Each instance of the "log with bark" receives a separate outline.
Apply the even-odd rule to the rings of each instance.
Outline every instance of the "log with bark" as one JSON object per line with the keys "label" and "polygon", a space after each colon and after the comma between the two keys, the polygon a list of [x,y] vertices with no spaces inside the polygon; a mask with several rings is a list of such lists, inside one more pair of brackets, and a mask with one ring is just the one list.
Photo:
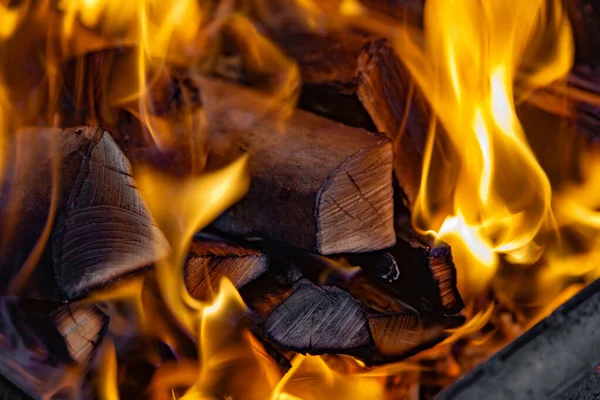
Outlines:
{"label": "log with bark", "polygon": [[23,295],[62,300],[75,298],[150,264],[165,254],[168,249],[166,241],[153,222],[132,179],[129,163],[107,131],[87,126],[66,129],[30,128],[16,133],[14,145],[20,156],[11,165],[1,193],[0,204],[0,217],[6,224],[4,234],[9,240],[3,243],[17,245],[3,247],[2,264],[9,263],[8,268],[2,268],[3,284],[9,285],[12,292],[20,291]]}
{"label": "log with bark", "polygon": [[210,235],[203,234],[195,237],[191,245],[185,265],[184,272],[184,277],[187,289],[193,297],[202,300],[210,299],[218,288],[222,278],[226,277],[239,289],[266,272],[269,265],[269,259],[265,254],[250,246],[241,244]]}
{"label": "log with bark", "polygon": [[103,337],[108,325],[108,317],[93,306],[80,303],[62,304],[36,300],[18,299],[11,296],[0,299],[1,317],[0,328],[0,373],[17,387],[29,396],[35,399],[57,398],[74,399],[78,397],[79,386],[89,363]]}
{"label": "log with bark", "polygon": [[201,87],[209,125],[209,145],[218,153],[219,143],[227,138],[250,153],[251,187],[246,197],[217,219],[213,226],[223,233],[242,236],[257,236],[286,242],[298,247],[324,254],[370,251],[387,247],[395,243],[391,173],[392,152],[390,142],[381,136],[356,128],[351,128],[304,111],[296,111],[287,121],[280,121],[260,107],[268,107],[268,100],[246,89],[221,81],[203,80]]}

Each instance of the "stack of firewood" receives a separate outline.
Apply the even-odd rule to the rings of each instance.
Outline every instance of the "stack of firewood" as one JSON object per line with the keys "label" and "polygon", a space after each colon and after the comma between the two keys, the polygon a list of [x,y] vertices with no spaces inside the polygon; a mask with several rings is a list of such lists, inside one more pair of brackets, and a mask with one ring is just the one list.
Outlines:
{"label": "stack of firewood", "polygon": [[[423,154],[430,120],[428,107],[386,40],[360,32],[318,33],[274,31],[271,37],[298,66],[302,84],[297,108],[283,123],[277,114],[263,111],[264,96],[242,85],[244,72],[215,69],[200,81],[176,73],[159,81],[154,110],[157,118],[176,115],[179,109],[208,109],[206,148],[218,152],[250,153],[251,186],[247,195],[193,239],[182,277],[191,296],[209,300],[222,277],[230,278],[254,314],[253,334],[271,351],[285,357],[295,352],[313,354],[350,354],[374,365],[402,359],[445,338],[447,330],[460,324],[462,304],[450,247],[411,230],[409,209],[415,202],[421,178]],[[63,98],[61,128],[29,128],[16,133],[8,145],[13,151],[0,188],[0,219],[7,233],[1,233],[0,284],[6,293],[16,293],[20,296],[0,299],[0,374],[31,396],[39,399],[68,394],[82,376],[107,330],[109,319],[98,307],[81,302],[91,291],[107,287],[134,274],[143,274],[170,249],[143,203],[132,176],[130,160],[148,144],[134,115],[125,108],[103,120],[102,93],[95,85],[104,57],[116,57],[107,50],[83,55],[89,76],[86,89],[94,92],[93,103],[74,103],[72,95]],[[411,18],[406,8],[396,6],[379,10],[397,18]],[[79,126],[92,113],[102,122],[102,126]],[[63,90],[74,87],[67,78]],[[58,166],[60,180],[52,173]],[[75,68],[67,63],[65,71]]]}
{"label": "stack of firewood", "polygon": [[[279,116],[252,109],[264,102],[259,93],[220,77],[218,71],[200,81],[178,77],[166,80],[166,114],[179,107],[210,109],[207,147],[218,151],[227,135],[227,149],[250,153],[251,188],[244,198],[193,239],[182,277],[192,297],[209,300],[222,276],[231,279],[256,317],[255,335],[276,352],[351,354],[373,365],[401,359],[444,338],[446,329],[460,325],[462,301],[456,287],[456,273],[449,246],[412,232],[408,207],[415,199],[421,176],[420,168],[428,121],[426,104],[416,96],[409,102],[408,92],[413,90],[408,75],[385,40],[358,33],[319,35],[303,33],[277,37],[280,45],[299,65],[302,78],[300,105],[282,125]],[[5,291],[17,291],[21,300],[7,301],[0,326],[0,357],[4,366],[0,373],[33,397],[45,398],[61,391],[74,366],[83,371],[107,329],[108,319],[98,308],[78,302],[93,290],[102,289],[127,276],[142,273],[170,250],[141,200],[128,159],[146,144],[125,110],[117,123],[105,123],[111,130],[83,125],[64,129],[32,128],[17,132],[11,145],[21,155],[12,159],[1,191],[0,218],[13,224],[1,261]],[[15,321],[13,312],[22,303],[41,315],[34,321]],[[82,107],[63,118],[63,124],[88,112]],[[26,271],[21,268],[37,250],[37,263]],[[59,166],[60,180],[52,180],[55,167]],[[86,55],[87,60],[102,56],[103,52]],[[33,340],[6,340],[31,335]],[[39,373],[53,379],[38,381]],[[46,236],[41,249],[37,239]]]}

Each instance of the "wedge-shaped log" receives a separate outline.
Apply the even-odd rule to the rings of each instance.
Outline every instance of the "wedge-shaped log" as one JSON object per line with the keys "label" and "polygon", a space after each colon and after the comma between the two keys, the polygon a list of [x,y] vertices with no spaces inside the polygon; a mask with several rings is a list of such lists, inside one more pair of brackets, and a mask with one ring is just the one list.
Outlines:
{"label": "wedge-shaped log", "polygon": [[0,287],[24,296],[57,300],[72,299],[155,261],[164,255],[167,249],[167,242],[151,220],[132,179],[129,163],[108,133],[95,127],[83,126],[63,130],[50,128],[34,127],[19,130],[8,144],[12,151],[0,187],[0,220],[3,228],[0,234]]}
{"label": "wedge-shaped log", "polygon": [[201,84],[203,103],[206,104],[210,130],[209,142],[216,148],[216,143],[228,135],[238,134],[239,146],[251,152],[250,165],[252,173],[251,187],[246,197],[226,212],[215,222],[214,227],[225,233],[245,236],[254,235],[287,242],[295,246],[325,254],[369,251],[387,247],[395,243],[393,222],[392,149],[388,139],[361,129],[346,126],[304,111],[297,111],[283,123],[272,114],[261,109],[260,105],[269,106],[269,100],[253,92],[225,82],[207,80]]}
{"label": "wedge-shaped log", "polygon": [[367,322],[366,315],[359,302],[346,292],[335,287],[320,287],[303,278],[295,284],[293,293],[276,308],[266,320],[264,324],[265,336],[284,349],[319,354],[330,352],[367,356],[372,346],[372,341]]}
{"label": "wedge-shaped log", "polygon": [[79,171],[65,205],[59,216],[52,239],[55,274],[59,285],[67,298],[74,298],[86,293],[95,288],[100,287],[151,263],[164,256],[168,250],[166,239],[154,224],[146,208],[131,176],[131,168],[128,161],[108,132],[92,127],[76,128],[75,134],[84,135],[88,140],[79,160],[74,161],[80,163]]}
{"label": "wedge-shaped log", "polygon": [[108,317],[94,306],[80,303],[63,304],[33,300],[18,299],[13,297],[0,298],[1,317],[0,323],[0,373],[11,382],[29,396],[35,399],[62,398],[67,399],[79,398],[78,391],[88,364],[100,343],[108,326]]}
{"label": "wedge-shaped log", "polygon": [[227,278],[239,289],[266,272],[270,262],[266,255],[253,248],[211,236],[202,236],[194,239],[191,245],[184,270],[185,282],[189,293],[195,298],[202,300],[210,299],[218,290],[220,281],[223,277]]}

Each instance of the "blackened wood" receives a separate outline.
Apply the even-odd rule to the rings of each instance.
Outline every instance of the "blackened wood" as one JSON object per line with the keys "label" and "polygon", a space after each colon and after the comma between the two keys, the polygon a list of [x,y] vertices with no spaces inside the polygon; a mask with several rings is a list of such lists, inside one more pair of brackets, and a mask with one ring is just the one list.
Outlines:
{"label": "blackened wood", "polygon": [[356,355],[367,354],[372,346],[372,339],[368,327],[366,315],[359,302],[346,292],[334,287],[320,287],[306,280],[301,280],[294,285],[293,292],[286,300],[269,315],[264,324],[265,336],[278,345],[286,349],[312,354],[335,353],[352,354]]}
{"label": "blackened wood", "polygon": [[288,56],[297,62],[302,80],[302,87],[297,105],[301,108],[348,125],[370,129],[374,127],[370,117],[356,96],[357,83],[356,70],[358,57],[363,47],[368,45],[372,39],[362,33],[344,32],[330,32],[324,35],[305,32],[289,32],[283,31],[273,35],[275,41]]}
{"label": "blackened wood", "polygon": [[251,187],[246,197],[217,219],[213,226],[222,232],[235,235],[256,236],[287,242],[295,246],[323,254],[370,251],[384,248],[394,244],[392,184],[392,154],[390,142],[381,136],[359,129],[346,126],[304,111],[296,111],[290,118],[283,122],[266,113],[265,108],[269,106],[269,100],[249,90],[223,82],[204,80],[201,84],[202,94],[208,116],[209,144],[216,148],[215,142],[224,140],[227,136],[235,138],[241,147],[251,153],[249,165],[252,175]]}
{"label": "blackened wood", "polygon": [[31,400],[32,398],[26,394],[16,386],[4,377],[0,375],[0,400]]}
{"label": "blackened wood", "polygon": [[468,374],[439,395],[438,399],[471,399],[476,398],[497,399],[511,399],[527,397],[533,399],[547,399],[559,396],[587,373],[591,373],[600,362],[600,281],[595,281],[550,315],[485,362],[476,367]]}
{"label": "blackened wood", "polygon": [[184,277],[187,289],[194,298],[205,300],[212,298],[214,293],[218,290],[221,279],[226,277],[239,289],[266,272],[269,265],[268,257],[256,249],[219,238],[205,235],[194,239],[190,247],[184,270]]}
{"label": "blackened wood", "polygon": [[[450,315],[458,313],[464,305],[457,288],[456,269],[452,259],[451,250],[449,246],[441,241],[430,247],[415,238],[400,237],[396,245],[391,248],[381,251],[347,256],[352,264],[360,266],[375,284],[381,288],[381,293],[385,293],[420,311]],[[393,309],[386,310],[378,309],[383,312],[389,312],[398,311]]]}
{"label": "blackened wood", "polygon": [[152,220],[131,175],[131,168],[128,161],[108,132],[91,126],[77,129],[77,135],[82,135],[88,139],[88,143],[79,160],[79,170],[67,201],[58,218],[52,239],[54,266],[57,282],[67,298],[75,298],[146,266],[166,255],[168,248],[166,240]]}
{"label": "blackened wood", "polygon": [[108,317],[93,306],[80,303],[63,304],[32,300],[23,300],[11,297],[5,297],[0,300],[2,312],[0,327],[2,340],[0,340],[0,373],[28,395],[36,399],[58,398],[73,399],[77,398],[79,380],[83,377],[89,361],[93,356],[103,337],[108,325]]}
{"label": "blackened wood", "polygon": [[428,251],[429,270],[436,284],[438,294],[442,307],[446,313],[451,314],[458,313],[464,305],[457,286],[457,272],[452,257],[451,249],[449,245],[438,240]]}
{"label": "blackened wood", "polygon": [[573,0],[566,2],[567,10],[571,23],[574,35],[575,47],[575,59],[576,63],[592,65],[597,65],[600,60],[600,1],[596,0]]}

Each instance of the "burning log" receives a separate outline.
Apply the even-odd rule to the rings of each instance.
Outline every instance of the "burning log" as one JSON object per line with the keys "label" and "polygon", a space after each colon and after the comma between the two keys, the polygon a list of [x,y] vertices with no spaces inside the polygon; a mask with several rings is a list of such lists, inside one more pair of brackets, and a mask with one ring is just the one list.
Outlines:
{"label": "burning log", "polygon": [[192,242],[184,270],[186,286],[191,295],[195,298],[203,300],[209,299],[214,290],[218,289],[221,278],[226,276],[237,288],[241,288],[267,271],[270,262],[266,255],[253,248],[222,240],[216,237],[202,236]]}
{"label": "burning log", "polygon": [[[264,275],[242,289],[242,296],[251,309],[258,313],[261,337],[281,349],[313,354],[332,353],[352,354],[370,363],[377,364],[400,359],[444,338],[448,328],[457,326],[462,321],[462,317],[447,317],[443,314],[457,313],[463,305],[459,295],[453,308],[444,308],[439,294],[443,292],[430,269],[430,253],[434,253],[432,265],[439,266],[441,258],[427,247],[413,247],[410,243],[402,241],[404,248],[397,244],[393,252],[387,251],[346,255],[351,263],[360,258],[362,268],[346,265],[292,248],[260,242],[261,249],[271,257],[272,268]],[[369,324],[369,337],[362,336],[364,322]],[[454,272],[454,265],[449,261],[445,268]],[[447,246],[441,244],[442,253],[446,255]],[[396,339],[388,340],[385,331]]]}
{"label": "burning log", "polygon": [[34,300],[21,300],[14,298],[1,298],[0,305],[3,309],[0,333],[0,373],[29,396],[35,399],[44,399],[58,397],[73,398],[89,362],[102,339],[108,324],[108,317],[93,306],[77,303],[65,305]]}
{"label": "burning log", "polygon": [[74,133],[86,137],[88,141],[78,160],[79,170],[66,203],[58,218],[53,235],[52,246],[56,278],[59,286],[67,298],[75,298],[150,264],[165,255],[168,250],[168,244],[152,220],[142,201],[141,197],[131,176],[131,169],[127,160],[111,136],[101,129],[88,127],[75,129]]}
{"label": "burning log", "polygon": [[302,88],[298,104],[299,107],[343,123],[347,125],[369,129],[373,127],[370,117],[365,110],[356,96],[357,81],[356,76],[357,58],[363,48],[373,40],[360,33],[340,33],[331,32],[324,36],[312,33],[283,31],[272,36],[289,57],[295,60],[298,64],[302,80]]}
{"label": "burning log", "polygon": [[365,356],[373,345],[367,322],[366,315],[360,304],[349,294],[336,287],[318,286],[303,278],[294,285],[292,294],[279,305],[269,316],[264,323],[265,336],[276,344],[286,349],[314,354],[321,354],[331,352]]}
{"label": "burning log", "polygon": [[[14,276],[16,285],[28,295],[62,300],[74,298],[151,263],[166,253],[166,242],[151,220],[131,177],[128,162],[108,133],[93,127],[78,127],[67,129],[32,128],[16,132],[14,145],[21,155],[12,162],[2,189],[0,204],[0,216],[6,225],[2,264],[9,263],[1,272],[6,275],[2,282],[12,282]],[[46,241],[51,235],[52,245],[46,247]],[[43,267],[53,264],[54,270]]]}
{"label": "burning log", "polygon": [[413,205],[419,191],[422,172],[422,167],[427,135],[429,128],[429,111],[425,100],[415,88],[410,75],[394,52],[390,44],[384,38],[375,41],[359,55],[357,68],[358,80],[357,96],[371,117],[379,132],[385,133],[394,142],[394,167],[395,175],[409,203]]}
{"label": "burning log", "polygon": [[267,116],[254,118],[244,111],[259,104],[265,104],[265,100],[244,89],[225,83],[206,82],[202,86],[204,103],[211,107],[208,111],[212,144],[232,132],[238,133],[241,146],[251,152],[250,167],[252,174],[251,187],[246,197],[226,212],[213,225],[220,232],[242,236],[258,236],[286,242],[298,247],[324,254],[378,250],[394,244],[392,184],[391,180],[392,158],[391,145],[387,139],[361,129],[351,128],[304,111],[296,111],[287,121],[283,132],[277,132],[277,121]]}
{"label": "burning log", "polygon": [[[463,302],[457,288],[456,271],[452,258],[450,246],[442,242],[430,247],[415,239],[409,240],[400,238],[395,246],[384,251],[351,255],[347,257],[352,264],[359,265],[372,280],[379,283],[383,291],[387,292],[415,308],[424,311],[440,313],[446,315],[452,315],[458,313],[463,307]],[[397,311],[393,309],[385,310],[379,310],[384,312]]]}

